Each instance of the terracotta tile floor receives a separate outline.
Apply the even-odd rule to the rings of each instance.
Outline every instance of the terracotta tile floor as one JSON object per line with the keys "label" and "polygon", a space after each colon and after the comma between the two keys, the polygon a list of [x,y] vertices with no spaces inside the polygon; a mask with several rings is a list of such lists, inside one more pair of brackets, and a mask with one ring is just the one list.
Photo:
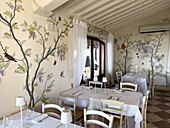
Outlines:
{"label": "terracotta tile floor", "polygon": [[155,96],[153,98],[149,99],[148,105],[147,120],[147,128],[170,128],[170,90],[168,89],[157,89],[159,88],[155,89]]}

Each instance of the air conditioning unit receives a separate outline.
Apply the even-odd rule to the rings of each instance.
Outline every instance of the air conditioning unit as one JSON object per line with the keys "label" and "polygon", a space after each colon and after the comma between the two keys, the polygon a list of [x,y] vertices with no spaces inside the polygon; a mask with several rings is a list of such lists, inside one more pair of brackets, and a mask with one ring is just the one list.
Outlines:
{"label": "air conditioning unit", "polygon": [[170,24],[157,24],[153,25],[141,26],[139,28],[139,31],[141,34],[148,33],[160,32],[169,31],[170,29]]}

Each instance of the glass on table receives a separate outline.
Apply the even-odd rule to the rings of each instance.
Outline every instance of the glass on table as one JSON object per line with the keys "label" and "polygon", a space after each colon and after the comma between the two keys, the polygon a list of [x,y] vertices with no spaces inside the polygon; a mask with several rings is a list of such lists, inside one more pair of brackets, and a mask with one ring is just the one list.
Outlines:
{"label": "glass on table", "polygon": [[26,117],[24,117],[28,120],[30,120],[34,118],[34,109],[32,108],[27,108],[27,110]]}
{"label": "glass on table", "polygon": [[3,117],[3,128],[7,128],[6,127],[10,128],[11,125],[12,127],[13,120],[11,115],[10,114]]}

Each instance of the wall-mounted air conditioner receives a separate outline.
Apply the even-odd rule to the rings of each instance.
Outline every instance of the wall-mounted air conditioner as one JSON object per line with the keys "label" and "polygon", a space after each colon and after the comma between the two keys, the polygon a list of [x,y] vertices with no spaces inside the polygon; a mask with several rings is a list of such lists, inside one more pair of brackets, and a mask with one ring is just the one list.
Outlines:
{"label": "wall-mounted air conditioner", "polygon": [[160,32],[169,31],[170,29],[170,24],[157,24],[153,25],[141,26],[139,28],[139,32],[142,34],[147,33]]}

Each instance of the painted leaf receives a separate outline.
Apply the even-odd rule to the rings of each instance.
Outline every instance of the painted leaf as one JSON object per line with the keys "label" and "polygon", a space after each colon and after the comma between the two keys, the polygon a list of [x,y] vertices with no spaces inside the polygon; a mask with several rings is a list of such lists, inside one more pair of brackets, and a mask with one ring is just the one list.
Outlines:
{"label": "painted leaf", "polygon": [[38,86],[37,82],[34,86],[34,87],[38,87]]}
{"label": "painted leaf", "polygon": [[4,50],[6,53],[9,48],[7,45]]}
{"label": "painted leaf", "polygon": [[17,24],[19,23],[15,22],[12,24],[12,27],[15,29],[19,29]]}
{"label": "painted leaf", "polygon": [[13,10],[14,9],[14,5],[10,2],[6,2],[7,5]]}
{"label": "painted leaf", "polygon": [[4,36],[10,38],[11,38],[11,33],[10,35],[7,31],[5,34],[4,32]]}
{"label": "painted leaf", "polygon": [[31,50],[33,49],[29,48],[25,51],[25,55],[30,57],[31,55]]}
{"label": "painted leaf", "polygon": [[28,24],[25,20],[24,23],[27,27],[28,25]]}
{"label": "painted leaf", "polygon": [[26,72],[24,65],[22,65],[18,64],[18,66],[16,70],[13,72],[16,73],[22,74]]}
{"label": "painted leaf", "polygon": [[2,55],[0,55],[0,61],[3,62],[4,62],[4,59]]}

